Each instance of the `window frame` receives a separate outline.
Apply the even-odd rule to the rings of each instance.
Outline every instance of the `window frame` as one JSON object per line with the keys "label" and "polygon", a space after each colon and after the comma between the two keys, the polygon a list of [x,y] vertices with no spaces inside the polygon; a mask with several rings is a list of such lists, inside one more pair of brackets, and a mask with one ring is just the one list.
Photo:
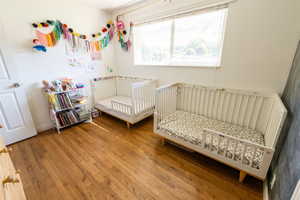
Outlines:
{"label": "window frame", "polygon": [[[150,64],[152,63],[146,64],[136,64],[135,62],[136,58],[135,51],[135,42],[134,40],[135,34],[133,34],[133,48],[132,52],[133,56],[132,55],[133,60],[132,61],[134,66],[141,67],[148,67],[146,66],[156,67],[183,68],[219,68],[222,66],[223,58],[223,54],[224,44],[226,32],[227,25],[227,21],[229,9],[228,7],[224,7],[216,10],[225,10],[223,22],[223,27],[220,39],[221,44],[220,51],[220,58],[217,65],[205,65],[198,63],[192,64],[191,62],[189,63],[182,63],[182,64],[178,62],[176,63],[172,62],[172,58],[168,64]],[[167,21],[168,20],[171,20],[171,36],[170,41],[171,39],[170,46],[170,56],[171,58],[174,52],[174,45],[175,25],[175,20],[179,18],[184,18],[182,17],[189,16],[198,15],[210,12],[217,11],[215,10],[209,10],[211,9],[199,12],[198,12],[194,14],[186,15],[178,17],[168,17]],[[166,19],[164,20],[157,20],[150,22],[146,22],[146,24],[157,23],[161,21],[165,21]]]}

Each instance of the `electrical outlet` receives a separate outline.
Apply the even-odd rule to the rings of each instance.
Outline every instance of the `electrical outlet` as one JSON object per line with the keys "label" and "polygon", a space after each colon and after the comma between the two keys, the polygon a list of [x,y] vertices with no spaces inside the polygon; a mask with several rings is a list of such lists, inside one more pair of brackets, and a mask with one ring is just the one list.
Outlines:
{"label": "electrical outlet", "polygon": [[270,183],[270,189],[272,189],[275,183],[276,179],[276,174],[272,174],[271,180]]}

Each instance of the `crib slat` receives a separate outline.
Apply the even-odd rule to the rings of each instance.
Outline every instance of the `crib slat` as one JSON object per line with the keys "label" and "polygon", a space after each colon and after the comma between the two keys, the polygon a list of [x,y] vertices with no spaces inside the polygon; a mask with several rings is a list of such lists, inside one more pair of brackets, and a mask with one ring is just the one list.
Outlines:
{"label": "crib slat", "polygon": [[251,158],[249,162],[250,162],[249,165],[251,168],[252,166],[252,164],[256,155],[257,150],[258,148],[254,146],[253,145],[254,150],[253,155],[252,154]]}
{"label": "crib slat", "polygon": [[210,95],[210,102],[211,104],[210,103],[209,117],[212,118],[213,118],[213,115],[215,107],[215,90],[211,89],[210,92],[211,90]]}
{"label": "crib slat", "polygon": [[215,135],[211,134],[210,135],[211,139],[210,137],[210,146],[209,147],[210,151],[213,151],[213,136]]}
{"label": "crib slat", "polygon": [[206,94],[205,99],[206,103],[205,106],[206,104],[205,109],[206,107],[205,112],[205,116],[209,117],[209,111],[211,102],[210,101],[210,89],[206,89]]}
{"label": "crib slat", "polygon": [[238,141],[235,141],[235,145],[233,151],[233,160],[235,160],[235,157],[238,144]]}
{"label": "crib slat", "polygon": [[197,106],[197,102],[196,104],[197,97],[197,93],[198,89],[197,88],[193,88],[193,94],[191,102],[192,108],[192,112],[196,114],[197,114],[197,108],[196,110]]}
{"label": "crib slat", "polygon": [[222,92],[223,94],[222,110],[221,115],[221,121],[225,121],[226,117],[226,110],[227,106],[226,108],[227,97],[227,93],[226,92]]}
{"label": "crib slat", "polygon": [[247,113],[249,101],[249,96],[247,95],[244,96],[246,97],[245,108],[243,109],[244,111],[241,119],[241,123],[239,124],[244,125],[245,125],[245,121],[247,116]]}
{"label": "crib slat", "polygon": [[235,122],[234,121],[235,109],[236,111],[237,97],[238,97],[237,94],[233,94],[232,103],[232,112],[231,117],[229,121],[231,123]]}
{"label": "crib slat", "polygon": [[212,118],[213,118],[213,116],[215,105],[215,90],[211,90],[211,95],[210,93],[211,98],[211,100],[210,98],[211,104],[209,113],[209,117]]}
{"label": "crib slat", "polygon": [[195,91],[195,100],[194,98],[193,103],[195,106],[195,113],[199,115],[199,88],[196,88]]}
{"label": "crib slat", "polygon": [[239,99],[237,103],[237,105],[235,117],[233,123],[237,124],[238,123],[241,110],[241,106],[243,98],[243,95],[237,94],[238,99]]}
{"label": "crib slat", "polygon": [[231,99],[231,93],[228,92],[227,95],[227,101],[226,108],[225,117],[224,121],[227,122],[229,122],[229,116],[230,112],[228,111],[230,111]]}
{"label": "crib slat", "polygon": [[255,116],[253,124],[253,126],[256,130],[257,126],[258,119],[262,110],[262,106],[264,102],[264,98],[262,97],[260,97],[260,101],[259,102],[261,103],[258,104],[257,113]]}
{"label": "crib slat", "polygon": [[207,131],[203,131],[203,137],[202,144],[202,148],[205,149],[206,137],[208,133]]}
{"label": "crib slat", "polygon": [[218,119],[219,108],[220,102],[220,91],[216,90],[216,105],[215,112],[213,117],[216,119]]}
{"label": "crib slat", "polygon": [[229,147],[230,140],[227,136],[226,140],[227,138],[226,144],[224,150],[224,157],[227,157],[227,152],[229,151],[228,147]]}
{"label": "crib slat", "polygon": [[223,136],[218,135],[218,139],[217,152],[216,153],[218,154],[220,149],[220,145],[222,137]]}
{"label": "crib slat", "polygon": [[247,147],[248,146],[244,143],[243,142],[244,145],[243,150],[241,154],[241,158],[240,163],[243,164],[243,161],[246,153]]}
{"label": "crib slat", "polygon": [[194,89],[192,86],[190,89],[190,93],[189,106],[190,104],[189,112],[194,113],[194,108],[193,110],[194,106],[193,104],[194,94]]}
{"label": "crib slat", "polygon": [[222,96],[221,101],[221,105],[220,109],[219,120],[222,120],[223,118],[223,114],[225,99],[225,92],[221,91],[221,98]]}
{"label": "crib slat", "polygon": [[254,98],[250,113],[249,119],[246,125],[248,127],[253,128],[251,125],[251,123],[253,119],[256,106],[257,98],[257,96],[252,97]]}
{"label": "crib slat", "polygon": [[207,104],[206,109],[206,116],[209,117],[209,112],[211,104],[210,97],[210,91],[212,90],[208,89],[207,88],[206,95],[206,106]]}
{"label": "crib slat", "polygon": [[239,112],[238,121],[237,123],[240,124],[244,123],[243,122],[244,112],[246,97],[246,95],[242,95],[242,99]]}
{"label": "crib slat", "polygon": [[203,109],[204,105],[203,100],[203,88],[199,88],[200,95],[199,96],[199,114],[202,115],[203,115]]}

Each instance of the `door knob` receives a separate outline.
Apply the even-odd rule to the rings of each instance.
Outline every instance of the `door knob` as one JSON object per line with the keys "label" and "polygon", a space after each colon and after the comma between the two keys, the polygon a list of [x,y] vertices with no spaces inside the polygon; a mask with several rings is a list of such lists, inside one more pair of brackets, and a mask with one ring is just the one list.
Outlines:
{"label": "door knob", "polygon": [[19,88],[21,85],[18,83],[13,83],[12,86],[14,88]]}

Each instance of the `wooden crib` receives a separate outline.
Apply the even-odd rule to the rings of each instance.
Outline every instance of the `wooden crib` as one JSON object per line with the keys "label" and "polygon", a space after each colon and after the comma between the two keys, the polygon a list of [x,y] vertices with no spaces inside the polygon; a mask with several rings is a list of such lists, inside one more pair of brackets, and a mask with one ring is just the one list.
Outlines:
{"label": "wooden crib", "polygon": [[94,82],[93,84],[94,88],[93,90],[95,107],[101,111],[123,120],[127,122],[128,129],[130,125],[140,121],[145,118],[150,116],[154,114],[155,98],[156,80],[122,76],[111,76],[107,77],[97,78],[93,80]]}
{"label": "wooden crib", "polygon": [[240,176],[239,181],[242,182],[248,173],[249,174],[262,180],[264,180],[271,162],[278,137],[286,116],[287,111],[278,95],[276,94],[271,94],[229,89],[206,87],[179,83],[161,87],[156,90],[156,108],[154,116],[154,132],[162,136],[162,138],[179,144],[240,170]]}

